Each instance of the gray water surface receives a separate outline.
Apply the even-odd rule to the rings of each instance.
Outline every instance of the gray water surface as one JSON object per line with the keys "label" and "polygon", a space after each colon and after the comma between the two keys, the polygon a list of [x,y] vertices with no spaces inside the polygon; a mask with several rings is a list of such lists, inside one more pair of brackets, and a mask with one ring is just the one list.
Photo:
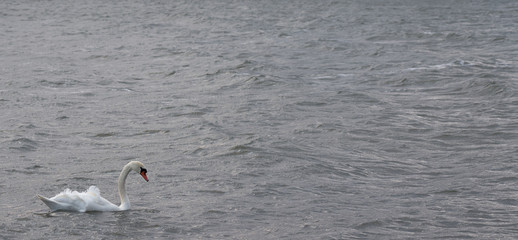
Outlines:
{"label": "gray water surface", "polygon": [[[517,1],[116,1],[1,1],[0,2],[0,199],[0,239],[440,239],[512,239],[518,235],[518,80]],[[116,180],[123,165],[137,159],[147,166],[149,183],[136,174],[129,176],[127,186],[133,209],[123,212],[51,213],[35,194],[52,197],[66,188],[83,191],[91,185],[99,186],[104,197],[118,204]]]}

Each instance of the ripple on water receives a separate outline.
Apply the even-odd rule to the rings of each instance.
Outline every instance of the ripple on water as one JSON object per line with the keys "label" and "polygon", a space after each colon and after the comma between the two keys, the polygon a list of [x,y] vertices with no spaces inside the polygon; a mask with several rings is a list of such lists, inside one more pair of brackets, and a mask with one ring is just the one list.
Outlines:
{"label": "ripple on water", "polygon": [[18,150],[22,152],[32,152],[37,150],[38,148],[38,143],[34,140],[26,138],[18,138],[11,140],[9,143],[10,147],[9,148],[11,149]]}

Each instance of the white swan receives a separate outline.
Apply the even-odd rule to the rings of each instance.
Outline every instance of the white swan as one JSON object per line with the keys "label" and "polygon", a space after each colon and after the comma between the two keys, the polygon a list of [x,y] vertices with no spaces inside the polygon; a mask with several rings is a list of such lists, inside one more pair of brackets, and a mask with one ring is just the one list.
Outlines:
{"label": "white swan", "polygon": [[88,190],[84,192],[70,191],[72,190],[67,189],[55,196],[49,199],[40,195],[36,195],[53,211],[75,211],[79,212],[94,211],[122,211],[130,209],[130,203],[125,186],[126,179],[130,171],[132,170],[138,173],[147,181],[149,181],[146,175],[147,171],[142,163],[138,161],[132,161],[125,165],[120,174],[118,181],[118,188],[121,201],[120,206],[115,205],[104,198],[100,196],[100,190],[95,186],[90,186]]}

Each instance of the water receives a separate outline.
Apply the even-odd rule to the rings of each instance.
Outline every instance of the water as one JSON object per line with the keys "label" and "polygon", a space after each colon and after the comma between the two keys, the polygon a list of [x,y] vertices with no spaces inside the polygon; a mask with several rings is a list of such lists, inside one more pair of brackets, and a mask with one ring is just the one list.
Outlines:
{"label": "water", "polygon": [[[127,1],[108,3],[101,1],[80,2],[52,1],[5,1],[0,4],[0,145],[2,169],[0,180],[0,237],[4,239],[143,239],[432,239],[436,238],[513,239],[518,233],[518,170],[516,166],[518,126],[517,29],[518,4],[513,1],[314,1]],[[51,197],[64,189],[85,190],[91,185],[99,186],[104,197],[118,204],[116,180],[122,166],[132,159],[145,163],[150,181],[145,183],[137,174],[129,176],[128,189],[133,209],[125,212],[51,213],[35,194]]]}

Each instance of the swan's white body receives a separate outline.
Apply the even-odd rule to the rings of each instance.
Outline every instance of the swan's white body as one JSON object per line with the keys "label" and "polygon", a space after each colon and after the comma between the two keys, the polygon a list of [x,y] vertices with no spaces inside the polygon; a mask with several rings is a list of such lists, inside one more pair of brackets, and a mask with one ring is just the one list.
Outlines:
{"label": "swan's white body", "polygon": [[79,212],[94,211],[122,211],[130,209],[131,205],[125,189],[125,183],[128,175],[132,170],[141,174],[147,182],[148,180],[146,175],[147,171],[143,164],[137,161],[132,161],[124,166],[120,174],[118,182],[118,188],[121,201],[120,206],[115,205],[104,198],[100,196],[100,190],[95,186],[91,186],[87,191],[83,192],[72,191],[68,189],[65,190],[59,194],[49,199],[39,195],[37,196],[53,211],[75,211]]}

